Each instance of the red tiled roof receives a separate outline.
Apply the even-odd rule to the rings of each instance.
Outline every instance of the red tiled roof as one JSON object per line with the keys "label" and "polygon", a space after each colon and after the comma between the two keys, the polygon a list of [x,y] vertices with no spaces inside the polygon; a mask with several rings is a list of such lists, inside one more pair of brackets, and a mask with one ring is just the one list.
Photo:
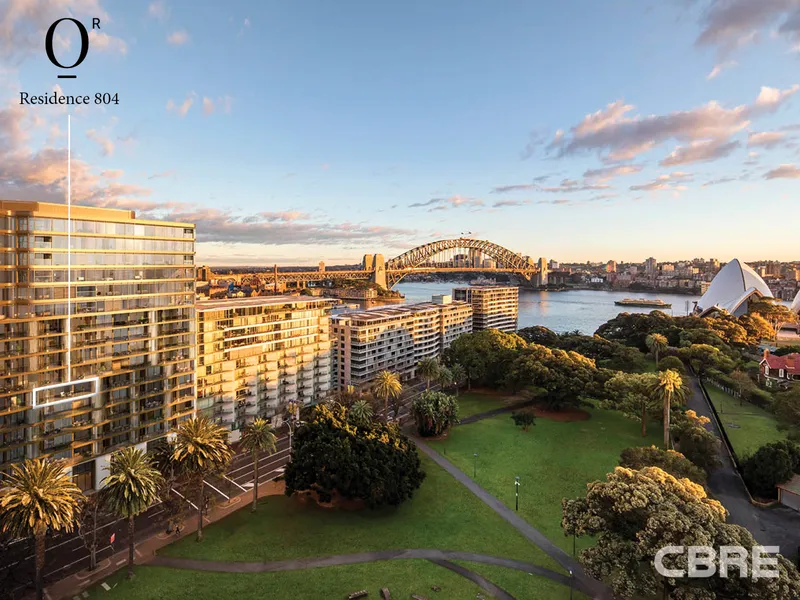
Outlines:
{"label": "red tiled roof", "polygon": [[793,353],[783,356],[776,356],[771,354],[764,358],[769,368],[774,370],[783,369],[788,373],[796,374],[800,373],[800,353]]}

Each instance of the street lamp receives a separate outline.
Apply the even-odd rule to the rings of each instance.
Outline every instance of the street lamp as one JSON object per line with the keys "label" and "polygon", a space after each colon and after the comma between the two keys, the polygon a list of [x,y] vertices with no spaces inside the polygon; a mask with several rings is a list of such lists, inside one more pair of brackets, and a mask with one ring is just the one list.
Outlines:
{"label": "street lamp", "polygon": [[573,598],[573,576],[574,578],[573,572],[570,568],[569,570],[570,584],[570,600],[574,599]]}
{"label": "street lamp", "polygon": [[477,465],[478,453],[474,453],[474,468],[473,479],[477,478],[476,477],[477,469]]}
{"label": "street lamp", "polygon": [[518,511],[519,505],[519,492],[520,480],[519,476],[515,476],[515,510]]}

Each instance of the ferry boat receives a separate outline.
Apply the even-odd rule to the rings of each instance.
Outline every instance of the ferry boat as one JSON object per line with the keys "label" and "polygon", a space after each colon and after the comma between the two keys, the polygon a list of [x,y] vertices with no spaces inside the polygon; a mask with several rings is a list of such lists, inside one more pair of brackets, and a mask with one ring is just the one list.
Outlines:
{"label": "ferry boat", "polygon": [[646,299],[642,298],[636,299],[626,298],[626,299],[615,301],[615,305],[626,306],[652,308],[671,308],[672,304],[671,303],[667,303],[659,299]]}

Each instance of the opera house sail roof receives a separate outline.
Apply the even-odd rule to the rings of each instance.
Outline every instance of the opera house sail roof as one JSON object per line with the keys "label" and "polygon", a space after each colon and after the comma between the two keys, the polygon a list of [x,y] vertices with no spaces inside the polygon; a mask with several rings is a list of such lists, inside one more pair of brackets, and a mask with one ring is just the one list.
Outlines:
{"label": "opera house sail roof", "polygon": [[795,298],[790,307],[792,311],[800,313],[800,291],[798,291],[798,293]]}
{"label": "opera house sail roof", "polygon": [[697,304],[697,311],[702,317],[716,310],[723,310],[735,316],[739,316],[746,313],[748,309],[748,304],[751,298],[774,297],[765,282],[751,267],[737,259],[734,259],[723,267],[715,277],[708,289]]}

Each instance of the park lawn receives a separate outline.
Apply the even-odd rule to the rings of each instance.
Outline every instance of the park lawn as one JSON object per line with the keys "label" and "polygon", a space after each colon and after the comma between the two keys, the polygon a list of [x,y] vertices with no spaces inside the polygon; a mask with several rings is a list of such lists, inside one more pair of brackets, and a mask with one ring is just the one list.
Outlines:
{"label": "park lawn", "polygon": [[786,434],[778,429],[776,417],[765,410],[746,401],[741,401],[710,384],[706,384],[706,388],[714,406],[719,414],[722,424],[739,459],[754,453],[758,448],[765,444],[786,439]]}
{"label": "park lawn", "polygon": [[[642,438],[639,424],[615,411],[587,408],[591,418],[585,421],[560,422],[539,418],[529,432],[524,432],[514,425],[508,414],[453,428],[446,439],[430,442],[432,446],[471,477],[475,471],[474,453],[478,453],[476,482],[511,508],[515,506],[515,477],[520,476],[520,515],[565,551],[572,552],[572,540],[565,537],[561,528],[561,499],[585,496],[587,482],[601,480],[618,465],[620,451],[626,447],[659,445],[660,433],[658,425],[648,427],[648,437]],[[577,540],[577,550],[590,546],[592,540]]]}
{"label": "park lawn", "polygon": [[[381,587],[388,587],[393,598],[409,598],[413,593],[431,597],[431,587],[435,585],[442,589],[434,595],[437,600],[460,600],[474,598],[481,592],[485,597],[491,597],[473,582],[425,559],[385,561],[363,564],[306,569],[298,571],[250,574],[201,572],[160,567],[140,566],[136,568],[136,577],[131,581],[125,580],[125,568],[104,581],[113,589],[107,592],[99,585],[89,590],[91,600],[214,600],[266,598],[304,600],[345,599],[351,593],[364,589],[369,592],[369,598],[378,598]],[[531,598],[568,598],[569,589],[551,583],[562,590],[559,596],[525,596]],[[520,572],[521,577],[531,577]]]}
{"label": "park lawn", "polygon": [[459,418],[463,418],[497,409],[502,408],[511,403],[518,402],[525,399],[518,396],[506,396],[495,393],[487,393],[480,391],[465,391],[460,393],[458,397],[459,413]]}

